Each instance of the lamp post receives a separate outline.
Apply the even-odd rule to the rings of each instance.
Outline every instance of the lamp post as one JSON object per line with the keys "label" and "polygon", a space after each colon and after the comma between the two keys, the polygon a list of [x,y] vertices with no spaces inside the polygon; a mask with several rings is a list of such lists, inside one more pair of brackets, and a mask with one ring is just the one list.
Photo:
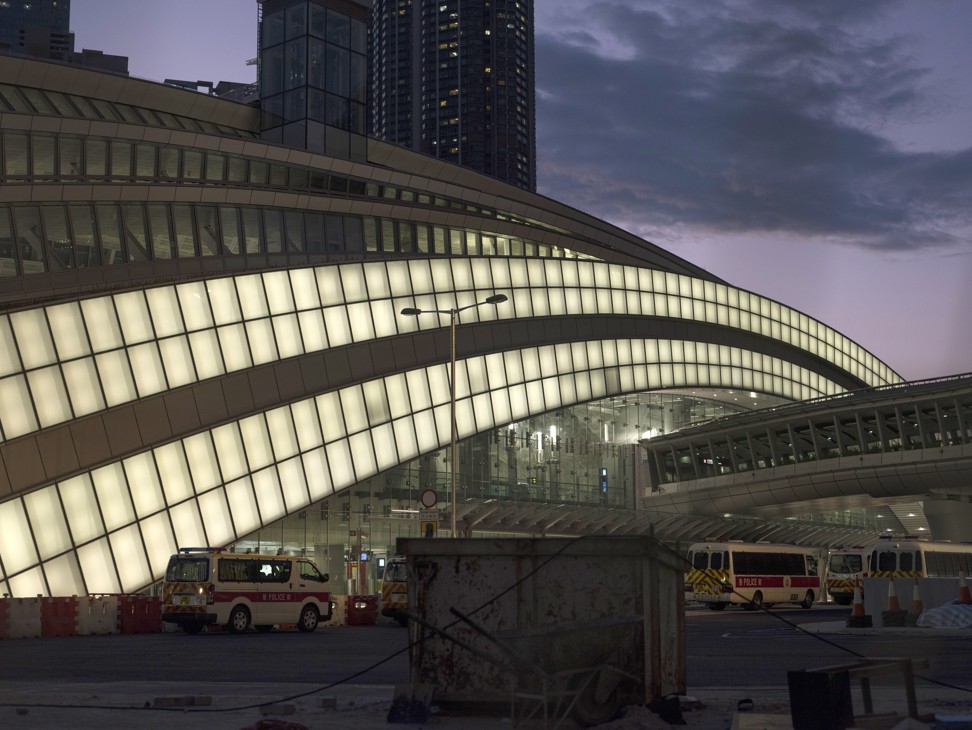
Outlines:
{"label": "lamp post", "polygon": [[488,304],[497,305],[508,300],[507,294],[495,294],[481,301],[461,307],[446,309],[435,309],[403,308],[400,313],[407,316],[416,316],[427,313],[450,314],[451,355],[449,380],[450,385],[451,456],[450,456],[452,513],[451,518],[451,538],[457,538],[456,518],[457,508],[456,465],[457,441],[455,368],[456,364],[456,327],[459,313],[468,309]]}

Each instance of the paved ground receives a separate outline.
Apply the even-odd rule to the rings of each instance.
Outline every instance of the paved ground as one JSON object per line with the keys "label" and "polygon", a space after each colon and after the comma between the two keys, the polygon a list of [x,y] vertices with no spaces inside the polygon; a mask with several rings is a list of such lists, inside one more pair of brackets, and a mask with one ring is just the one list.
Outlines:
{"label": "paved ground", "polygon": [[[318,693],[317,687],[294,685],[252,685],[210,683],[203,685],[145,683],[105,686],[76,683],[38,689],[25,682],[20,686],[8,682],[0,686],[0,726],[6,730],[103,730],[107,728],[137,728],[141,730],[237,730],[265,728],[271,730],[389,730],[388,714],[395,690],[391,686],[353,685]],[[700,688],[682,700],[682,717],[688,730],[710,730],[791,728],[789,694],[787,687]],[[402,727],[450,730],[509,730],[512,726],[507,712],[492,716],[452,715],[434,712],[427,721],[406,723]],[[920,686],[917,691],[919,711],[928,716],[972,715],[972,699],[966,694]],[[622,718],[598,727],[602,730],[666,729],[672,726],[644,707],[631,707]],[[906,705],[903,690],[883,687],[874,691],[875,710],[905,716]],[[856,688],[853,703],[856,713],[863,706]],[[750,710],[738,712],[739,702],[751,700]],[[575,730],[577,726],[569,721],[560,726],[566,730]],[[274,703],[260,708],[260,703]],[[198,704],[181,704],[195,700]]]}
{"label": "paved ground", "polygon": [[[77,682],[38,686],[36,682],[0,682],[0,728],[7,730],[102,730],[106,728],[136,728],[140,730],[305,730],[386,730],[395,688],[387,685],[345,685],[322,691],[318,686],[289,684],[187,683],[134,682],[111,685]],[[683,727],[693,730],[779,730],[791,728],[789,690],[786,686],[751,688],[717,687],[689,689],[689,698],[682,698]],[[929,717],[972,716],[972,695],[925,684],[916,688],[919,712]],[[449,715],[434,709],[427,721],[403,723],[402,727],[450,730],[509,730],[512,724],[507,712],[492,716]],[[663,730],[672,726],[644,707],[631,707],[622,718],[600,726],[600,730]],[[874,688],[874,710],[906,716],[905,690],[893,686]],[[847,629],[842,622],[804,625],[825,633],[866,632],[928,632],[924,629]],[[858,687],[854,687],[853,708],[861,713],[862,703]],[[562,725],[563,730],[577,730],[570,720]],[[970,637],[970,630],[956,630],[956,636]]]}

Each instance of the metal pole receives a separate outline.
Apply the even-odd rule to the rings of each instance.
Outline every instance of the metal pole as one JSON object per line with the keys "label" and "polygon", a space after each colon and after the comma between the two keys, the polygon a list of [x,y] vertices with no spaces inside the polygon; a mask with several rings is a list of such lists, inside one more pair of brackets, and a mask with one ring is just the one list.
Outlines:
{"label": "metal pole", "polygon": [[457,488],[456,484],[457,464],[456,460],[457,448],[456,407],[456,382],[455,378],[456,358],[456,323],[458,310],[454,308],[450,310],[451,320],[451,356],[450,379],[451,405],[451,478],[452,501],[451,538],[457,538],[457,516]]}

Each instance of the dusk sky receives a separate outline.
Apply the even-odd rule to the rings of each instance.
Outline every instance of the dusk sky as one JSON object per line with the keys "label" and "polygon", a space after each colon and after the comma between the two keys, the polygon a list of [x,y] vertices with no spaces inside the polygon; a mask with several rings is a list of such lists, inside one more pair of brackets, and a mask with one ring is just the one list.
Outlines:
{"label": "dusk sky", "polygon": [[[536,0],[538,191],[637,234],[692,261],[734,285],[771,297],[821,320],[857,341],[910,380],[972,372],[972,43],[972,2],[957,0]],[[167,0],[163,4],[131,0],[72,0],[72,24],[77,46],[128,56],[131,75],[151,80],[254,81],[257,7],[255,0]]]}

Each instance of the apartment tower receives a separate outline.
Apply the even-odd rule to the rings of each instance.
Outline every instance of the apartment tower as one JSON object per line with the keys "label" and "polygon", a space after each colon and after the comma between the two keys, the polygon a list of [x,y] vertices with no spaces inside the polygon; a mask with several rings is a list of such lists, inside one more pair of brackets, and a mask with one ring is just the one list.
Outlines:
{"label": "apartment tower", "polygon": [[489,175],[531,191],[536,189],[535,102],[533,0],[375,0],[371,41],[370,72],[372,91],[370,129],[373,136]]}

